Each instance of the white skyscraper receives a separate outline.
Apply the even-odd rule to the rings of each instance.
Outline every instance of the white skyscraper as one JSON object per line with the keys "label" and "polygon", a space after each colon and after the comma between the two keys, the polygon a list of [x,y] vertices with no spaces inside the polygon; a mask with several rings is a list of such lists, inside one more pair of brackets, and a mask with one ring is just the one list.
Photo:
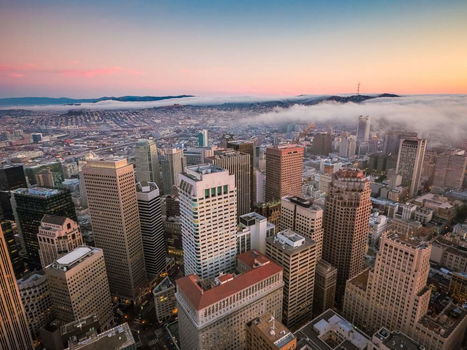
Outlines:
{"label": "white skyscraper", "polygon": [[197,165],[187,167],[180,176],[179,183],[179,192],[185,271],[185,275],[194,274],[203,279],[216,277],[222,272],[231,272],[235,268],[237,217],[235,178],[226,170],[214,165]]}

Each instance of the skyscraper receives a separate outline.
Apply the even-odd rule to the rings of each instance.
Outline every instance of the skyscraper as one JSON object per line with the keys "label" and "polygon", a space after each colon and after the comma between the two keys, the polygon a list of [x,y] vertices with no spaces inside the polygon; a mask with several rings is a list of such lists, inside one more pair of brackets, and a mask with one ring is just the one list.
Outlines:
{"label": "skyscraper", "polygon": [[204,129],[200,131],[198,135],[198,146],[201,147],[208,147],[208,131],[205,129]]}
{"label": "skyscraper", "polygon": [[275,231],[275,225],[267,221],[265,217],[255,212],[245,214],[239,217],[239,222],[237,236],[237,254],[240,254],[250,250],[256,250],[263,254],[266,252],[266,238],[274,235]]}
{"label": "skyscraper", "polygon": [[315,271],[317,261],[316,256],[316,243],[310,239],[296,233],[289,229],[277,233],[275,237],[270,237],[266,239],[266,256],[279,265],[283,267],[284,273],[283,321],[290,329],[296,328],[306,321],[312,318],[312,313]]}
{"label": "skyscraper", "polygon": [[60,257],[66,254],[82,244],[83,246],[83,239],[77,222],[62,216],[44,215],[40,225],[38,234],[39,252],[42,268],[44,268]]}
{"label": "skyscraper", "polygon": [[158,156],[157,147],[155,141],[151,139],[141,139],[136,143],[135,152],[135,160],[136,166],[135,173],[137,181],[142,182],[156,182],[160,186],[162,185],[161,180],[160,173],[159,160]]}
{"label": "skyscraper", "polygon": [[176,297],[179,311],[178,318],[181,350],[245,349],[247,333],[245,325],[259,315],[270,313],[280,321],[282,310],[282,293],[283,285],[282,268],[264,256],[254,251],[249,251],[237,257],[237,275],[225,274],[213,279],[201,279],[195,275],[188,275],[176,281],[177,288]]}
{"label": "skyscraper", "polygon": [[416,195],[419,189],[423,163],[426,147],[426,140],[413,137],[408,138],[401,138],[396,168],[396,173],[402,175],[402,186],[407,186],[409,189],[409,196],[412,197]]}
{"label": "skyscraper", "polygon": [[236,196],[235,177],[226,170],[214,165],[188,166],[180,176],[179,191],[185,271],[185,275],[194,274],[203,279],[216,277],[221,273],[232,272],[235,266],[236,244]]}
{"label": "skyscraper", "polygon": [[250,170],[251,172],[250,156],[249,154],[228,150],[222,150],[218,151],[215,151],[213,156],[206,159],[208,163],[214,164],[220,167],[228,170],[230,174],[235,176],[235,184],[237,191],[237,215],[239,216],[250,212],[251,198],[251,184],[250,186],[251,177]]}
{"label": "skyscraper", "polygon": [[23,350],[32,349],[32,341],[28,326],[25,310],[21,300],[12,265],[11,264],[7,247],[1,227],[0,228],[0,310],[1,314],[0,325],[0,349],[19,349]]}
{"label": "skyscraper", "polygon": [[299,197],[291,196],[282,197],[281,204],[280,227],[281,230],[290,229],[299,234],[312,240],[316,243],[316,258],[318,262],[322,256],[323,234],[323,211],[319,206],[315,205],[310,201]]}
{"label": "skyscraper", "polygon": [[112,294],[135,299],[141,290],[146,287],[146,281],[143,248],[133,165],[128,163],[126,159],[121,160],[97,161],[89,161],[83,169],[83,173],[92,225],[95,245],[104,250],[106,267]]}
{"label": "skyscraper", "polygon": [[357,170],[348,169],[335,172],[325,203],[325,208],[323,221],[324,227],[323,258],[337,268],[336,302],[340,306],[344,293],[346,281],[362,271],[364,267],[364,256],[367,250],[369,227],[369,220],[372,206],[370,198],[371,191],[369,182],[364,176],[363,172]]}
{"label": "skyscraper", "polygon": [[434,173],[433,186],[443,189],[454,189],[458,190],[462,188],[467,165],[467,155],[465,151],[450,151],[452,152],[447,152],[437,157],[435,169]]}
{"label": "skyscraper", "polygon": [[107,330],[113,323],[113,314],[112,303],[104,259],[103,250],[98,248],[82,246],[61,257],[51,264],[45,270],[49,285],[53,308],[56,318],[65,323],[71,322],[90,315],[96,315],[102,328]]}
{"label": "skyscraper", "polygon": [[310,148],[310,153],[316,155],[323,155],[327,156],[332,150],[332,138],[331,134],[327,133],[316,133],[318,134],[314,134],[312,144]]}
{"label": "skyscraper", "polygon": [[367,142],[369,141],[370,129],[370,121],[369,116],[365,116],[361,115],[358,119],[357,132],[357,140],[359,143],[363,142]]}
{"label": "skyscraper", "polygon": [[[343,309],[345,317],[351,317],[356,324],[373,333],[383,326],[389,329],[398,330],[411,335],[417,322],[427,311],[431,293],[430,289],[426,288],[427,280],[430,268],[429,260],[432,246],[413,236],[409,236],[395,232],[387,232],[381,238],[381,242],[374,269],[366,270],[348,281]],[[365,292],[360,291],[364,288]]]}
{"label": "skyscraper", "polygon": [[178,175],[183,171],[184,165],[183,154],[183,150],[179,149],[172,148],[164,150],[164,157],[161,161],[162,173],[162,189],[164,194],[172,194],[172,187],[178,183]]}
{"label": "skyscraper", "polygon": [[250,191],[251,203],[251,207],[256,201],[256,181],[255,168],[258,160],[258,156],[255,143],[254,141],[244,140],[229,140],[226,145],[228,149],[229,148],[233,149],[240,152],[248,154],[250,157],[250,177],[251,175],[250,184],[251,188]]}
{"label": "skyscraper", "polygon": [[271,147],[266,150],[266,201],[280,200],[284,195],[291,195],[300,196],[301,194],[303,159],[304,151],[303,147],[292,145],[279,146]]}
{"label": "skyscraper", "polygon": [[11,191],[20,188],[27,188],[27,184],[22,164],[17,166],[4,166],[0,168],[0,191]]}
{"label": "skyscraper", "polygon": [[164,233],[164,228],[162,218],[160,192],[157,184],[153,182],[141,183],[136,184],[139,213],[140,220],[145,263],[148,279],[152,279],[162,271],[163,271],[166,265],[167,250]]}
{"label": "skyscraper", "polygon": [[3,231],[4,239],[6,243],[10,259],[12,265],[17,279],[21,277],[25,270],[24,262],[23,258],[20,254],[20,244],[16,240],[15,235],[15,231],[11,222],[9,221],[0,221],[0,226]]}
{"label": "skyscraper", "polygon": [[23,238],[28,256],[28,262],[31,268],[40,268],[39,244],[37,236],[43,216],[47,214],[67,217],[73,220],[77,221],[75,209],[69,192],[57,189],[49,189],[37,187],[28,189],[23,188],[13,191],[16,212],[18,221],[18,225]]}

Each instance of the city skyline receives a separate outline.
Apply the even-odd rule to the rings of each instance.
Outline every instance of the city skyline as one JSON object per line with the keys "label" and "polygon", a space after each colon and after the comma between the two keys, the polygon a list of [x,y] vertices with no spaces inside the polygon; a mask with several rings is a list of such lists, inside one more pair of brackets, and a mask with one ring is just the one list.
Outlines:
{"label": "city skyline", "polygon": [[188,1],[166,2],[131,1],[66,3],[55,1],[25,1],[18,2],[2,1],[0,19],[3,35],[0,44],[2,55],[0,62],[0,96],[59,96],[82,97],[140,94],[164,95],[185,93],[199,95],[283,95],[351,93],[357,91],[357,84],[361,81],[361,91],[367,93],[390,92],[402,94],[427,93],[467,93],[467,49],[461,44],[467,32],[467,5],[464,1],[410,3],[399,1],[389,3],[364,1],[327,3],[322,1],[263,2],[192,2]]}

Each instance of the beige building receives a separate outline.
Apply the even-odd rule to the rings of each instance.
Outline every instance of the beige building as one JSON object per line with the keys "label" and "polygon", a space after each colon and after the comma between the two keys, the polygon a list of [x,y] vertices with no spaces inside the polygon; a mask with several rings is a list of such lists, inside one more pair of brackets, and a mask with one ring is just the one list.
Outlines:
{"label": "beige building", "polygon": [[467,312],[449,302],[439,314],[430,308],[432,314],[428,315],[431,291],[427,286],[427,282],[430,266],[429,262],[431,250],[431,244],[418,236],[414,233],[410,235],[398,233],[394,231],[389,231],[382,236],[380,247],[374,268],[366,270],[348,281],[346,291],[343,314],[353,319],[355,323],[364,329],[373,332],[382,326],[395,331],[402,331],[420,343],[428,350],[440,350],[457,349],[462,341],[467,325]]}
{"label": "beige building", "polygon": [[0,318],[0,349],[4,350],[15,349],[19,349],[23,350],[32,349],[32,341],[28,326],[28,322],[26,314],[20,295],[13,268],[10,259],[8,249],[2,229],[0,228]]}
{"label": "beige building", "polygon": [[266,202],[278,200],[287,195],[297,196],[301,196],[304,148],[296,145],[283,145],[267,148],[266,153],[266,189],[265,198]]}
{"label": "beige building", "polygon": [[77,223],[73,220],[62,216],[44,215],[41,221],[41,223],[37,237],[39,245],[39,254],[42,268],[44,268],[53,262],[53,261],[69,252],[79,246],[83,245],[83,239]]}
{"label": "beige building", "polygon": [[277,321],[272,314],[268,313],[260,317],[258,317],[247,323],[247,333],[246,350],[296,350],[297,341],[296,337],[278,320]]}
{"label": "beige building", "polygon": [[348,169],[338,171],[334,176],[325,204],[325,209],[323,221],[324,233],[323,259],[333,265],[337,270],[336,299],[337,304],[340,308],[343,297],[346,281],[361,272],[364,268],[364,257],[367,251],[369,228],[369,221],[372,205],[370,198],[371,191],[369,182],[361,171]]}
{"label": "beige building", "polygon": [[119,296],[135,299],[146,286],[146,279],[141,229],[139,217],[133,165],[128,163],[126,159],[120,160],[98,161],[88,161],[83,169],[83,173],[94,238],[96,247],[104,249],[106,267],[112,294]]}
{"label": "beige building", "polygon": [[162,180],[162,187],[161,187],[163,194],[167,194],[167,195],[172,193],[173,186],[176,186],[178,182],[178,178],[179,174],[183,172],[184,166],[184,157],[183,150],[174,148],[164,149],[164,155],[161,160]]}
{"label": "beige building", "polygon": [[426,147],[426,140],[415,137],[409,137],[407,138],[401,138],[400,141],[399,150],[396,168],[396,173],[402,175],[402,186],[405,186],[409,188],[409,196],[414,197],[417,193],[420,186],[420,181],[425,153]]}
{"label": "beige building", "polygon": [[314,291],[315,272],[317,260],[316,257],[316,243],[305,236],[300,235],[289,229],[277,233],[275,237],[270,237],[266,239],[266,255],[277,264],[283,267],[284,273],[283,321],[289,328],[294,329],[312,318],[313,295]]}
{"label": "beige building", "polygon": [[215,150],[214,156],[205,158],[207,162],[228,170],[230,174],[235,176],[235,185],[237,189],[237,216],[239,216],[251,212],[251,187],[250,183],[251,179],[251,167],[250,163],[251,159],[249,154],[230,150]]}
{"label": "beige building", "polygon": [[246,323],[265,313],[271,313],[276,319],[281,320],[282,308],[283,279],[281,267],[256,251],[249,251],[237,257],[237,274],[225,274],[213,279],[202,279],[192,274],[176,280],[177,290],[176,295],[179,312],[178,316],[181,350],[238,349],[244,349],[246,345]]}
{"label": "beige building", "polygon": [[467,155],[465,151],[458,150],[456,151],[452,151],[442,154],[436,158],[436,164],[434,173],[433,184],[433,188],[440,188],[441,190],[448,189],[454,189],[458,190],[462,188],[467,165]]}
{"label": "beige building", "polygon": [[48,279],[54,312],[57,319],[65,323],[69,322],[95,314],[97,317],[102,328],[107,330],[113,323],[113,313],[112,304],[104,259],[103,250],[98,248],[83,246],[77,248],[58,259],[44,270]]}
{"label": "beige building", "polygon": [[280,228],[281,230],[290,229],[299,234],[312,240],[316,243],[316,257],[319,262],[322,256],[323,234],[323,211],[320,206],[315,205],[309,200],[294,196],[287,196],[282,198],[281,203]]}
{"label": "beige building", "polygon": [[48,323],[53,320],[52,303],[47,278],[43,272],[31,272],[18,280],[18,285],[22,301],[25,308],[31,334],[35,339],[39,334],[39,329]]}

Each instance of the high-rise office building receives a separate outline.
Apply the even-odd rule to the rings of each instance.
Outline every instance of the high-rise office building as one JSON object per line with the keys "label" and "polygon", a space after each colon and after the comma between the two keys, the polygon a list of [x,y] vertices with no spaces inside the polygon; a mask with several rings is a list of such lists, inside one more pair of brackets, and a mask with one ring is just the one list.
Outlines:
{"label": "high-rise office building", "polygon": [[214,152],[214,156],[206,158],[207,162],[228,170],[230,174],[235,176],[235,184],[237,191],[237,215],[239,216],[250,212],[251,198],[251,184],[250,186],[251,177],[250,170],[251,172],[250,156],[249,154],[228,150],[220,150]]}
{"label": "high-rise office building", "polygon": [[4,239],[6,243],[11,263],[17,279],[21,277],[25,270],[24,258],[20,255],[20,245],[17,241],[15,237],[15,231],[11,221],[0,221],[0,226],[3,231]]}
{"label": "high-rise office building", "polygon": [[77,222],[63,216],[45,215],[44,216],[41,221],[38,234],[39,252],[42,269],[44,268],[53,262],[58,258],[66,254],[79,246],[83,245],[83,239]]}
{"label": "high-rise office building", "polygon": [[369,229],[369,221],[372,205],[370,198],[371,193],[370,184],[361,171],[348,169],[335,172],[325,203],[325,208],[323,220],[324,231],[323,250],[323,258],[333,266],[337,268],[336,302],[340,307],[344,293],[346,281],[362,271],[364,267],[364,258],[367,248]]}
{"label": "high-rise office building", "polygon": [[69,192],[64,190],[35,187],[27,189],[23,188],[13,191],[15,211],[16,211],[18,225],[23,238],[28,256],[28,262],[31,268],[40,268],[39,244],[37,236],[43,216],[47,214],[67,217],[77,221],[77,218],[74,205]]}
{"label": "high-rise office building", "polygon": [[25,310],[20,296],[12,265],[11,264],[7,247],[2,230],[0,227],[0,311],[1,315],[0,324],[0,349],[19,349],[23,350],[32,349],[32,341],[28,326]]}
{"label": "high-rise office building", "polygon": [[89,161],[83,169],[83,173],[92,225],[95,246],[104,249],[106,267],[112,294],[133,299],[146,287],[146,281],[143,248],[133,165],[124,159],[109,161]]}
{"label": "high-rise office building", "polygon": [[316,243],[308,238],[298,234],[289,229],[277,233],[275,237],[270,237],[266,239],[266,256],[276,263],[284,268],[283,322],[291,329],[296,328],[306,321],[312,318],[312,313],[315,271],[317,261],[316,256]]}
{"label": "high-rise office building", "polygon": [[153,291],[155,311],[158,322],[162,324],[176,315],[177,311],[176,307],[177,305],[175,295],[176,288],[168,276],[167,276],[155,287]]}
{"label": "high-rise office building", "polygon": [[315,205],[309,200],[294,196],[287,196],[282,198],[281,203],[280,228],[281,230],[290,229],[295,232],[314,241],[316,244],[316,256],[318,262],[322,256],[323,234],[323,211],[320,206]]}
{"label": "high-rise office building", "polygon": [[348,281],[343,309],[345,317],[351,317],[356,324],[373,333],[383,326],[390,329],[402,331],[410,335],[419,319],[426,313],[431,293],[426,285],[430,267],[429,260],[432,246],[415,237],[393,232],[389,232],[381,237],[381,242],[374,269],[366,270]]}
{"label": "high-rise office building", "polygon": [[433,181],[433,187],[437,187],[441,189],[454,189],[458,190],[462,188],[467,165],[467,155],[465,151],[451,151],[440,155],[436,158],[436,162]]}
{"label": "high-rise office building", "polygon": [[172,148],[164,150],[164,156],[161,161],[162,177],[162,189],[164,194],[172,194],[172,187],[178,185],[178,178],[179,174],[183,171],[184,167],[183,150],[179,149]]}
{"label": "high-rise office building", "polygon": [[257,213],[253,212],[240,216],[237,235],[237,254],[240,254],[250,250],[256,250],[263,254],[266,252],[266,238],[274,235],[275,231],[275,225],[267,221],[265,217]]}
{"label": "high-rise office building", "polygon": [[426,147],[426,140],[413,137],[409,138],[401,138],[396,168],[396,173],[402,175],[402,186],[405,186],[409,188],[409,196],[413,197],[417,194],[420,184],[420,180]]}
{"label": "high-rise office building", "polygon": [[93,314],[97,316],[100,326],[104,329],[108,329],[113,323],[113,314],[112,303],[104,259],[104,254],[102,249],[85,246],[81,246],[59,258],[45,269],[46,275],[49,285],[53,308],[56,318],[61,321],[66,323],[86,317]]}
{"label": "high-rise office building", "polygon": [[146,272],[148,279],[152,279],[165,269],[167,254],[167,250],[164,233],[164,227],[162,219],[160,191],[156,183],[150,182],[148,183],[138,183],[136,186],[140,221],[145,264],[146,268]]}
{"label": "high-rise office building", "polygon": [[54,188],[56,184],[55,185],[54,175],[50,168],[46,168],[42,170],[35,174],[35,181],[37,186],[49,188]]}
{"label": "high-rise office building", "polygon": [[337,269],[329,263],[322,259],[317,262],[316,268],[314,289],[313,308],[313,314],[318,315],[329,309],[333,308],[335,303],[336,288],[337,278]]}
{"label": "high-rise office building", "polygon": [[280,200],[283,196],[290,195],[301,196],[303,160],[304,151],[303,147],[292,145],[285,145],[283,146],[279,146],[271,147],[266,150],[266,201]]}
{"label": "high-rise office building", "polygon": [[208,132],[205,128],[198,133],[198,143],[199,147],[208,147],[209,142],[208,141]]}
{"label": "high-rise office building", "polygon": [[136,165],[135,174],[137,181],[142,182],[154,182],[158,184],[158,186],[162,186],[160,174],[159,160],[158,155],[157,146],[154,140],[150,139],[141,139],[136,143],[135,150],[135,161]]}
{"label": "high-rise office building", "polygon": [[0,191],[11,191],[20,188],[27,188],[27,184],[22,164],[17,166],[4,166],[0,168]]}
{"label": "high-rise office building", "polygon": [[235,266],[236,244],[236,225],[237,221],[236,210],[236,192],[234,175],[230,175],[228,170],[223,169],[215,165],[210,164],[187,167],[180,176],[179,191],[181,218],[183,251],[184,251],[184,265],[186,275],[194,274],[203,279],[216,277],[221,273],[232,272]]}
{"label": "high-rise office building", "polygon": [[268,313],[258,317],[247,323],[247,331],[246,350],[295,350],[297,345],[297,339],[280,321],[275,319],[273,315]]}
{"label": "high-rise office building", "polygon": [[18,285],[22,301],[25,309],[30,331],[34,338],[38,337],[40,328],[45,326],[53,320],[54,316],[52,310],[52,303],[47,278],[43,272],[31,272],[18,280]]}
{"label": "high-rise office building", "polygon": [[357,141],[360,143],[369,141],[370,129],[370,121],[369,116],[365,116],[361,115],[358,119],[357,132]]}
{"label": "high-rise office building", "polygon": [[282,268],[264,256],[253,250],[237,256],[237,267],[238,275],[228,274],[221,275],[214,279],[201,279],[197,276],[191,274],[176,281],[177,288],[176,297],[179,311],[178,316],[181,350],[238,349],[244,349],[246,345],[246,323],[265,313],[271,313],[277,320],[281,321],[283,284]]}
{"label": "high-rise office building", "polygon": [[255,168],[257,168],[258,159],[258,155],[255,143],[254,141],[244,140],[228,140],[226,146],[228,148],[230,148],[240,152],[248,154],[250,157],[250,177],[251,175],[250,183],[251,189],[250,188],[251,207],[256,201],[255,199],[257,195],[256,190],[256,179]]}
{"label": "high-rise office building", "polygon": [[281,202],[282,201],[278,200],[277,201],[262,203],[257,203],[254,207],[254,211],[259,214],[265,217],[266,217],[267,221],[275,225],[276,229],[276,233],[278,231],[280,223],[281,206]]}
{"label": "high-rise office building", "polygon": [[[69,347],[67,350],[93,350],[97,349],[128,350],[136,350],[138,347],[128,323],[124,323],[99,333],[95,329],[91,329],[83,339],[76,340],[74,336],[68,341]],[[77,326],[80,326],[79,322]]]}
{"label": "high-rise office building", "polygon": [[323,155],[327,156],[328,154],[332,152],[332,135],[329,133],[318,133],[313,135],[313,139],[312,144],[309,150],[311,154],[316,155]]}
{"label": "high-rise office building", "polygon": [[354,158],[356,153],[357,147],[357,142],[355,136],[351,135],[347,135],[349,136],[344,136],[339,146],[339,155],[340,157],[349,158]]}

